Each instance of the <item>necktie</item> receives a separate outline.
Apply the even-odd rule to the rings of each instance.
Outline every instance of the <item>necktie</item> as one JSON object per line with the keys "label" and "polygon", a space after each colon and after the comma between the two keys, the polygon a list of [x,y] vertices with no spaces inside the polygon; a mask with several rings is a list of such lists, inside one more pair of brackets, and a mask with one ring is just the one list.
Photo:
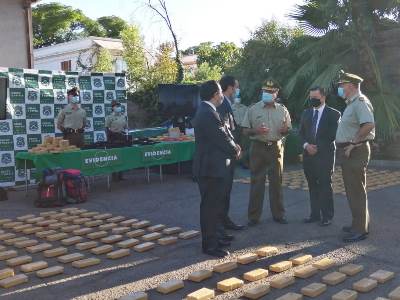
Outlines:
{"label": "necktie", "polygon": [[318,110],[314,110],[314,112],[312,120],[312,133],[314,138],[316,137],[317,131],[318,114],[319,112]]}

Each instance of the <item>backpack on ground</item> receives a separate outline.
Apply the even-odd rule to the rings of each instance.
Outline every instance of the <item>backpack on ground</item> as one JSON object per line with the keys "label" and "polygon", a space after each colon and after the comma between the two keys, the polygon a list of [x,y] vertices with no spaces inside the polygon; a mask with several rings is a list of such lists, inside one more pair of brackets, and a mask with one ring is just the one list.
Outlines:
{"label": "backpack on ground", "polygon": [[42,179],[38,186],[38,196],[34,203],[35,206],[43,208],[52,207],[58,207],[66,205],[65,196],[65,188],[63,182],[63,170],[60,168],[55,168],[53,169],[47,169],[43,170]]}
{"label": "backpack on ground", "polygon": [[63,179],[66,191],[67,199],[67,203],[81,203],[86,201],[88,197],[88,185],[85,177],[81,174],[80,170],[74,169],[67,169],[63,171]]}

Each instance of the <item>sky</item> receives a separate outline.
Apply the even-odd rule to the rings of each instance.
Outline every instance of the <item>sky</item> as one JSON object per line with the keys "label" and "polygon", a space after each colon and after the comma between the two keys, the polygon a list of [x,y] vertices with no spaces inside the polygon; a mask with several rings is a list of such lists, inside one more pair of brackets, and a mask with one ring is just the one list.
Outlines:
{"label": "sky", "polygon": [[[250,37],[251,32],[255,30],[263,21],[273,19],[289,24],[295,24],[287,16],[293,9],[296,4],[301,4],[302,0],[215,0],[166,0],[169,13],[178,36],[181,50],[203,42],[210,41],[216,43],[228,41],[233,42],[239,46]],[[161,42],[171,41],[171,37],[165,25],[160,18],[155,16],[145,5],[147,0],[41,0],[40,3],[57,2],[80,9],[89,17],[95,19],[103,16],[116,15],[131,23],[139,26],[148,47],[157,47]],[[156,4],[157,0],[151,0]]]}

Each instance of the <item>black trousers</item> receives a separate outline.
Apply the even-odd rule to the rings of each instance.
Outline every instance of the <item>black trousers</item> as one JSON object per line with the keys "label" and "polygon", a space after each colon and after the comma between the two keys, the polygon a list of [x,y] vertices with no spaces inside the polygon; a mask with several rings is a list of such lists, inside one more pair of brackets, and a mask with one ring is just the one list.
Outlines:
{"label": "black trousers", "polygon": [[235,161],[231,159],[231,164],[228,175],[224,178],[224,196],[222,209],[221,216],[221,222],[224,223],[229,222],[230,220],[229,216],[230,202],[231,193],[233,185],[234,174],[235,168]]}
{"label": "black trousers", "polygon": [[334,163],[333,153],[332,157],[328,156],[319,157],[318,153],[316,157],[305,156],[303,162],[304,172],[308,182],[310,198],[311,212],[310,217],[315,219],[330,220],[334,217],[334,213],[333,192],[332,187],[332,178]]}
{"label": "black trousers", "polygon": [[224,182],[224,178],[203,177],[199,177],[197,180],[200,192],[201,197],[200,212],[200,221],[202,236],[202,244],[203,250],[210,249],[218,248],[217,227],[223,206],[224,195],[225,189]]}

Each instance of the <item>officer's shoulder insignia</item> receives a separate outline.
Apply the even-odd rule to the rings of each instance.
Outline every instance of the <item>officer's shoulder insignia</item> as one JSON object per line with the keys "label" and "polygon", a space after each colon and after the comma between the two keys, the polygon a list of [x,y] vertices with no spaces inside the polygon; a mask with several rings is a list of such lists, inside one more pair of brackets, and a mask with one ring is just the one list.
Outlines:
{"label": "officer's shoulder insignia", "polygon": [[362,95],[361,94],[358,98],[359,101],[368,101],[368,98],[366,96]]}

